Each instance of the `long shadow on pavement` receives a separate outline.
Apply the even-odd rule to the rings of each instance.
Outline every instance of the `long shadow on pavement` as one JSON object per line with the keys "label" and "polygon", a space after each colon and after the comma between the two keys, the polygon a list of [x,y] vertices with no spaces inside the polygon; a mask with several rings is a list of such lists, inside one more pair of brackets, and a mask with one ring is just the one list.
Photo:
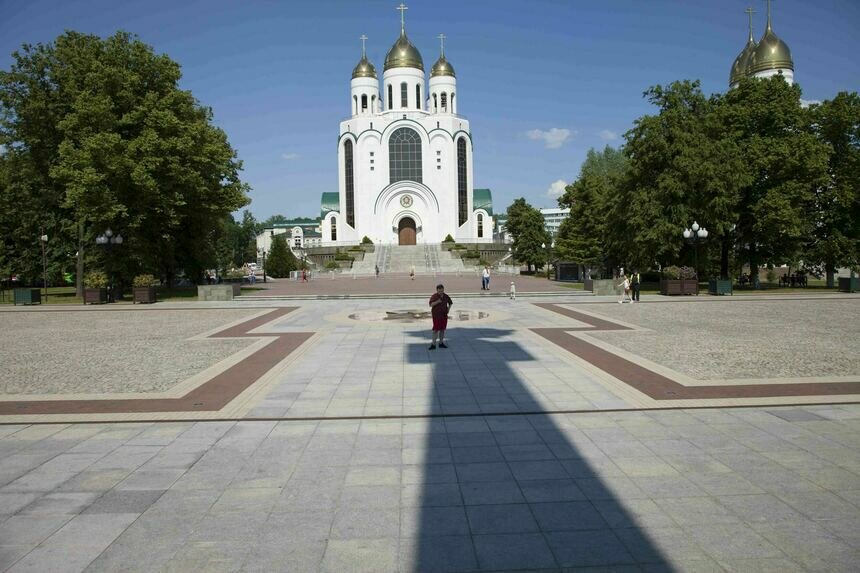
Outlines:
{"label": "long shadow on pavement", "polygon": [[[536,361],[529,351],[510,339],[511,330],[488,328],[457,329],[449,349],[427,350],[427,331],[407,333],[423,342],[408,343],[408,364],[433,364],[433,414],[454,414],[433,420],[427,438],[422,469],[423,483],[403,511],[403,525],[413,524],[413,537],[401,539],[401,566],[407,571],[535,570],[601,566],[637,570],[646,564],[649,569],[672,571],[672,567],[613,491],[631,484],[585,434],[574,428],[562,428],[548,415],[480,415],[504,412],[535,412],[543,409],[514,369],[514,365]],[[611,475],[612,487],[605,481]]]}

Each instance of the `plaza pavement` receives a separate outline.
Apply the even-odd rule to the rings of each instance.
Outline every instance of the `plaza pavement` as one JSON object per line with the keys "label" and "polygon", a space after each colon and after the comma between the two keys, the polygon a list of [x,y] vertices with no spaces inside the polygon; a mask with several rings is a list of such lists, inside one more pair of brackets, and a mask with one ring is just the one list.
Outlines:
{"label": "plaza pavement", "polygon": [[[573,297],[534,300],[456,299],[448,349],[427,351],[427,321],[383,321],[385,310],[422,309],[426,300],[272,301],[154,305],[150,307],[1,310],[4,385],[0,409],[0,486],[0,571],[423,571],[855,571],[860,558],[860,427],[857,296],[671,300],[648,296],[640,305],[619,305],[608,299]],[[114,336],[113,359],[77,360],[100,346],[107,331]],[[51,353],[30,351],[65,324],[75,340],[53,336]]]}

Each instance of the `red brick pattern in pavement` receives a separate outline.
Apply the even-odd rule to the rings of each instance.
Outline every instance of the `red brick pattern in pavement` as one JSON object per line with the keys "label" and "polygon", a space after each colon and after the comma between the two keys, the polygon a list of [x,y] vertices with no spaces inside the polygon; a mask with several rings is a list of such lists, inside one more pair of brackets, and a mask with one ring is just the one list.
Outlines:
{"label": "red brick pattern in pavement", "polygon": [[775,384],[721,385],[685,386],[584,340],[566,334],[570,331],[584,331],[631,330],[627,327],[551,303],[534,303],[539,307],[590,325],[589,327],[553,328],[532,328],[533,332],[588,362],[655,400],[708,399],[730,399],[799,396],[845,395],[860,394],[860,381],[839,383],[823,382],[819,383]]}
{"label": "red brick pattern in pavement", "polygon": [[253,354],[179,398],[140,398],[93,400],[54,400],[0,401],[0,415],[73,414],[136,413],[214,411],[220,410],[311,337],[313,333],[268,333],[250,334],[252,330],[292,312],[296,307],[280,308],[213,334],[212,338],[245,337],[257,338],[274,337],[273,341]]}

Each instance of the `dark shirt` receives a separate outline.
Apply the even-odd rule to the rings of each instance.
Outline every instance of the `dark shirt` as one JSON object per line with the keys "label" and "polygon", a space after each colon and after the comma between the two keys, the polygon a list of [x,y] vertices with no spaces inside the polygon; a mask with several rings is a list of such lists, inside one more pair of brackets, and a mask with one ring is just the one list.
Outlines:
{"label": "dark shirt", "polygon": [[435,293],[431,296],[428,304],[431,304],[442,297],[442,303],[431,307],[431,313],[434,318],[443,318],[447,316],[449,308],[453,303],[452,299],[445,293],[441,295]]}

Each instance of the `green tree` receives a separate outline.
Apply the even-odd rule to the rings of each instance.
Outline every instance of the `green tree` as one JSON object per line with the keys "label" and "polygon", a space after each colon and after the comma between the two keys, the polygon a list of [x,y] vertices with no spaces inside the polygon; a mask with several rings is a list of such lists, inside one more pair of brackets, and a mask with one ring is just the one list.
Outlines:
{"label": "green tree", "polygon": [[622,152],[607,145],[603,151],[589,150],[576,181],[566,187],[565,192],[559,199],[559,207],[570,208],[570,216],[562,222],[556,240],[556,253],[559,259],[575,262],[590,268],[607,266],[607,231],[609,198],[618,193],[618,186],[626,168],[626,159]]}
{"label": "green tree", "polygon": [[742,262],[749,262],[754,284],[758,284],[758,268],[763,264],[777,264],[798,259],[804,245],[816,226],[814,205],[817,191],[827,186],[830,181],[828,171],[831,147],[811,132],[812,113],[801,105],[801,90],[797,84],[788,85],[780,75],[767,79],[744,79],[724,96],[723,123],[743,152],[743,163],[749,183],[741,187],[733,210],[738,214],[735,235],[739,247],[738,254]]}
{"label": "green tree", "polygon": [[857,93],[840,92],[834,99],[826,101],[811,109],[813,130],[832,150],[829,160],[828,170],[829,178],[826,184],[815,190],[813,201],[815,221],[811,240],[806,248],[805,259],[822,264],[826,273],[828,286],[833,287],[835,270],[840,266],[857,267],[860,263],[860,98]]}
{"label": "green tree", "polygon": [[275,235],[272,240],[271,249],[267,256],[265,264],[265,270],[268,275],[277,278],[282,278],[289,277],[290,272],[298,269],[299,263],[289,248],[283,235]]}
{"label": "green tree", "polygon": [[75,252],[81,225],[89,264],[105,256],[89,248],[107,226],[126,238],[117,258],[122,276],[155,270],[169,280],[179,268],[188,276],[201,277],[202,269],[213,264],[223,217],[247,204],[247,186],[238,179],[241,166],[223,131],[213,126],[211,109],[201,106],[188,91],[179,90],[180,66],[123,31],[105,39],[68,31],[51,44],[25,45],[13,55],[11,70],[0,72],[0,142],[7,150],[5,160],[16,167],[1,189],[3,206],[12,205],[11,215],[1,221],[5,247],[3,256],[30,260],[27,242],[37,227],[45,225],[55,259]]}
{"label": "green tree", "polygon": [[529,268],[534,265],[536,270],[540,268],[547,257],[547,252],[540,244],[549,244],[551,238],[545,229],[543,217],[539,210],[527,203],[524,198],[518,198],[507,208],[507,217],[506,228],[513,238],[512,250],[515,260],[525,262]]}

